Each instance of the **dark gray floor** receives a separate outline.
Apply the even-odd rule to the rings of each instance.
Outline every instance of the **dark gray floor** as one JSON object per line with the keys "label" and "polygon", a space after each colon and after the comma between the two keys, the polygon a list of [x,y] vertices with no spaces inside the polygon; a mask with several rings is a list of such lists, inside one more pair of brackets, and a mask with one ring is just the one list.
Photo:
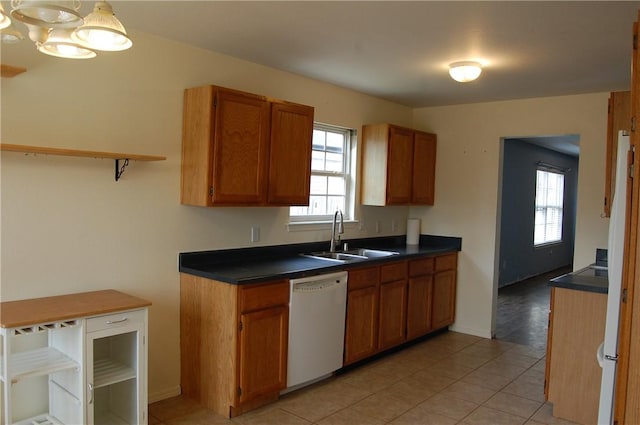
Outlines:
{"label": "dark gray floor", "polygon": [[498,289],[498,302],[496,322],[496,339],[507,341],[530,346],[540,349],[546,348],[550,294],[549,279],[572,271],[572,267],[568,266]]}

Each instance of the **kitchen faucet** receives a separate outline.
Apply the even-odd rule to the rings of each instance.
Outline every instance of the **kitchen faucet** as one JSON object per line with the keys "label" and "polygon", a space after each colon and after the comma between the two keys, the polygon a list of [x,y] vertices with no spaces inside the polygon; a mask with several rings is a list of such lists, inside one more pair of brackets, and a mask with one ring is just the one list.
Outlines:
{"label": "kitchen faucet", "polygon": [[[334,253],[336,250],[336,239],[338,246],[340,241],[340,234],[344,234],[343,219],[343,212],[338,208],[334,214],[332,226],[332,230],[330,244],[330,252]],[[336,222],[339,214],[340,219],[339,223]],[[336,238],[336,226],[338,234]]]}

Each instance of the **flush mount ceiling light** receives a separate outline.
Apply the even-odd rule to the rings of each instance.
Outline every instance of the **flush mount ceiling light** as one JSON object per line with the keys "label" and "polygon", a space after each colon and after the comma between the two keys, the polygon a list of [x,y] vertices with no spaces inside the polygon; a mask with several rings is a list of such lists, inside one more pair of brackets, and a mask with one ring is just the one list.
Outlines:
{"label": "flush mount ceiling light", "polygon": [[[63,0],[59,1],[51,0],[12,0],[11,18],[16,21],[24,23],[28,29],[29,37],[35,44],[38,51],[49,55],[66,58],[82,59],[96,57],[94,50],[111,51],[121,51],[132,47],[132,42],[121,22],[116,18],[111,5],[105,1],[97,1],[93,11],[83,19],[79,12],[80,6],[80,0]],[[5,43],[16,42],[24,38],[13,26],[9,27],[12,23],[10,18],[5,14],[0,3],[0,39]]]}
{"label": "flush mount ceiling light", "polygon": [[72,36],[73,39],[94,49],[106,51],[119,51],[129,49],[132,45],[132,41],[128,38],[125,28],[116,17],[110,4],[105,1],[98,1],[95,6],[93,12],[86,16],[84,20],[84,24],[77,28]]}
{"label": "flush mount ceiling light", "polygon": [[461,82],[469,82],[474,80],[478,78],[482,72],[482,68],[480,63],[473,61],[461,61],[449,64],[449,73],[451,77],[456,81]]}

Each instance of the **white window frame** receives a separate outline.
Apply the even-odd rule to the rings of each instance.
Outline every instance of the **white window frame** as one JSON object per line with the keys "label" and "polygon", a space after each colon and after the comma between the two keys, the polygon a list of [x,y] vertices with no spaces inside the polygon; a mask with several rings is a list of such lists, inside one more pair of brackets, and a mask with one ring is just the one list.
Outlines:
{"label": "white window frame", "polygon": [[[338,172],[311,170],[311,175],[328,176],[340,176],[344,177],[345,183],[345,205],[343,213],[344,221],[354,221],[355,197],[355,178],[354,174],[355,166],[351,159],[355,157],[354,152],[356,141],[356,132],[352,129],[316,122],[314,125],[314,130],[344,134],[345,142],[343,160],[343,172]],[[334,213],[323,215],[293,215],[290,207],[289,212],[289,218],[290,224],[298,224],[321,223],[332,222]]]}
{"label": "white window frame", "polygon": [[[536,168],[536,191],[534,203],[534,230],[533,239],[535,248],[542,247],[547,245],[563,243],[563,229],[565,193],[564,189],[565,185],[565,174],[558,170],[541,167]],[[549,202],[549,186],[545,185],[544,199],[541,199],[538,192],[540,173],[544,173],[557,175],[562,177],[562,193],[559,200],[561,205],[557,206],[554,202]],[[549,221],[549,217],[554,215],[559,216],[559,222],[557,225],[559,228],[559,234],[558,238],[547,238],[547,228],[557,223]],[[542,240],[536,240],[536,229],[543,225]],[[544,213],[544,223],[538,223],[537,220],[542,209]]]}

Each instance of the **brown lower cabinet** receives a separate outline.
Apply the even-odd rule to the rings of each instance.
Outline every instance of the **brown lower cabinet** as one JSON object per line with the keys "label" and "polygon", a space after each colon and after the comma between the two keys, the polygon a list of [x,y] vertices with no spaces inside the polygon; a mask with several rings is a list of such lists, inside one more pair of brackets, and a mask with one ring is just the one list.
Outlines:
{"label": "brown lower cabinet", "polygon": [[378,266],[349,270],[348,285],[344,364],[348,365],[413,339],[453,324],[455,315],[457,252],[439,256],[387,263]]}
{"label": "brown lower cabinet", "polygon": [[181,379],[182,393],[198,401],[208,408],[225,417],[233,417],[259,406],[278,399],[280,391],[286,387],[289,286],[288,280],[280,280],[263,284],[239,286],[181,273]]}

